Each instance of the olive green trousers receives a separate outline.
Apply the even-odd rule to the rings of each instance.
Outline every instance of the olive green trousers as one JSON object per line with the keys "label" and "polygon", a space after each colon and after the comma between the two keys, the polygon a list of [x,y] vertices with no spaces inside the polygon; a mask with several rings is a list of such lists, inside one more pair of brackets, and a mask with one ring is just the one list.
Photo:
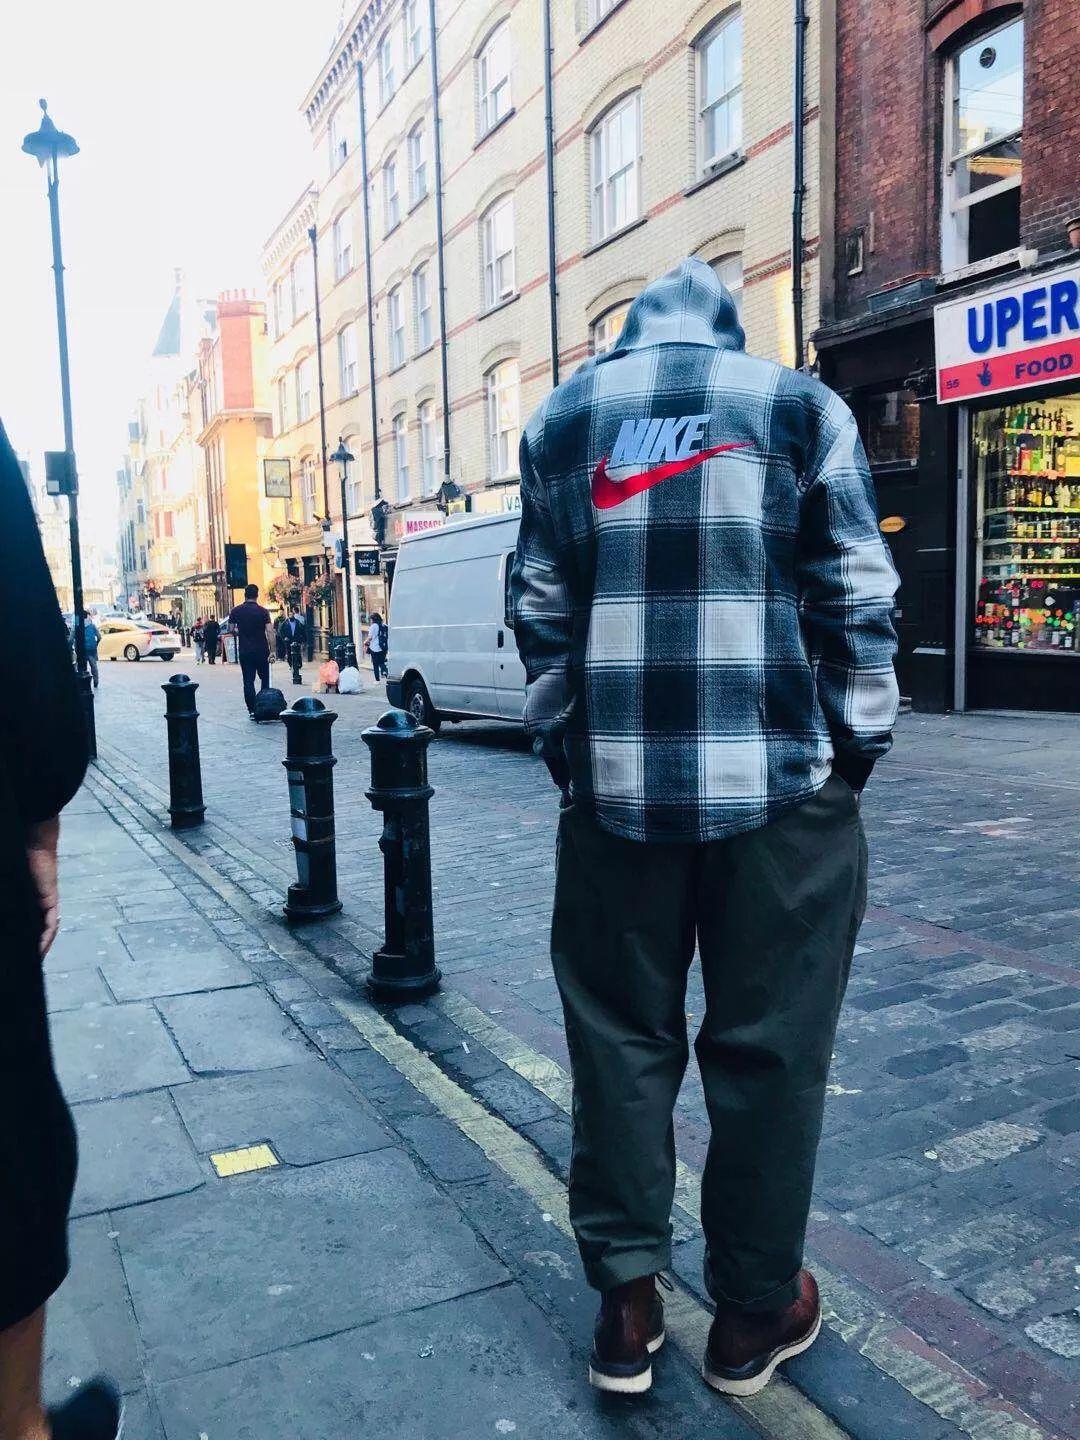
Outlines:
{"label": "olive green trousers", "polygon": [[701,1190],[706,1286],[716,1303],[754,1311],[782,1306],[795,1299],[835,1030],[866,895],[866,847],[855,794],[834,775],[818,793],[765,827],[703,845],[644,844],[614,836],[571,805],[561,813],[552,939],[553,969],[561,992],[573,1075],[573,1147],[569,1187],[571,1217],[589,1284],[601,1290],[668,1267],[671,1257],[671,1212],[675,1180],[674,1107],[689,1057],[685,1004],[687,972],[698,949],[707,1005],[695,1045],[712,1132]]}

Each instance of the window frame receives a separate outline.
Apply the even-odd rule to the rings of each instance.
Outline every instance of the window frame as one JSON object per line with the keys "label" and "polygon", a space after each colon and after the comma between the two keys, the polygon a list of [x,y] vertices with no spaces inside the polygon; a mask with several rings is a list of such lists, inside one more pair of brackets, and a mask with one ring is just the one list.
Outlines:
{"label": "window frame", "polygon": [[[741,6],[737,6],[723,13],[695,42],[695,118],[698,174],[703,177],[710,175],[741,152],[743,140],[743,60],[744,54],[743,15]],[[721,39],[736,23],[739,28],[739,74],[737,83],[730,89],[720,93],[716,99],[706,104],[707,53],[710,47]],[[712,154],[707,154],[706,136],[709,128],[707,117],[709,113],[731,105],[732,100],[737,100],[738,120],[738,139],[725,150]]]}
{"label": "window frame", "polygon": [[339,105],[331,114],[328,124],[328,136],[330,156],[330,174],[333,175],[345,162],[350,152],[347,132],[342,129],[344,119],[344,105]]}
{"label": "window frame", "polygon": [[[477,125],[478,139],[482,139],[504,121],[513,109],[512,79],[513,61],[509,17],[500,21],[491,31],[477,53],[476,60],[477,107]],[[504,70],[492,83],[489,70],[496,51],[504,60]],[[505,88],[505,105],[502,105],[499,97]]]}
{"label": "window frame", "polygon": [[[335,284],[339,282],[353,270],[352,250],[353,246],[353,229],[351,212],[347,207],[337,215],[332,224],[332,246]],[[347,227],[348,237],[346,246],[341,246],[341,233],[343,225]],[[347,263],[342,263],[342,253],[344,249]]]}
{"label": "window frame", "polygon": [[[511,190],[492,201],[480,217],[482,289],[482,308],[485,313],[512,299],[516,293],[516,215],[514,194]],[[506,250],[496,251],[496,218],[509,209],[510,244]],[[508,260],[509,288],[501,288],[499,279],[501,268]]]}
{"label": "window frame", "polygon": [[357,453],[352,464],[346,486],[345,502],[347,512],[349,519],[358,516],[363,512],[363,472],[359,454],[360,446],[358,435],[355,439],[355,449]]}
{"label": "window frame", "polygon": [[397,152],[396,150],[387,159],[382,167],[383,189],[384,236],[391,234],[401,223],[400,191],[397,174]]}
{"label": "window frame", "polygon": [[404,409],[395,412],[391,420],[391,439],[396,500],[400,503],[408,501],[410,482],[408,456],[408,442],[406,413]]}
{"label": "window frame", "polygon": [[[357,394],[359,390],[359,349],[357,339],[356,322],[350,321],[341,328],[338,333],[339,394],[344,398]],[[347,373],[350,369],[353,373],[352,385],[347,388]],[[350,360],[347,355],[347,351],[350,347],[346,337],[350,337],[352,354]]]}
{"label": "window frame", "polygon": [[[710,267],[735,300],[737,316],[741,325],[743,322],[743,305],[745,282],[745,274],[742,253],[738,251],[731,251],[717,256],[709,261]],[[737,290],[732,288],[720,273],[720,267],[733,261],[738,261],[740,279]]]}
{"label": "window frame", "polygon": [[[437,430],[437,420],[435,402],[429,399],[422,402],[418,408],[418,422],[420,438],[421,473],[421,492],[423,496],[430,496],[435,494],[439,487],[441,452]],[[433,448],[427,448],[430,439]]]}
{"label": "window frame", "polygon": [[385,107],[396,92],[391,33],[388,29],[383,35],[378,44],[376,54],[379,83],[380,109]]}
{"label": "window frame", "polygon": [[[403,0],[402,13],[403,35],[403,56],[406,74],[424,58],[427,48],[426,28],[420,9],[420,0]],[[411,9],[416,12],[417,24],[410,33],[409,18]],[[418,37],[418,44],[414,51],[412,41]]]}
{"label": "window frame", "polygon": [[[310,355],[300,360],[295,368],[295,398],[296,424],[302,424],[311,419],[314,413],[314,369]],[[303,400],[306,394],[307,410],[303,413]],[[307,381],[307,389],[302,388],[305,380]]]}
{"label": "window frame", "polygon": [[[590,353],[595,356],[606,354],[613,348],[624,325],[632,303],[632,300],[624,300],[612,305],[592,322],[589,332]],[[615,316],[622,316],[618,329],[613,332],[607,342],[602,347],[597,345],[597,334],[601,327],[606,325]]]}
{"label": "window frame", "polygon": [[286,374],[279,377],[277,385],[278,434],[284,434],[294,426],[292,407],[294,396],[292,375]]}
{"label": "window frame", "polygon": [[[414,328],[416,353],[423,353],[434,344],[433,301],[430,292],[430,261],[425,261],[415,267],[412,273],[412,289]],[[421,328],[421,315],[427,315],[427,334],[425,338]],[[426,307],[420,307],[420,284],[421,278],[426,302]]]}
{"label": "window frame", "polygon": [[[520,366],[517,358],[509,357],[492,366],[484,376],[489,477],[492,481],[511,480],[519,476],[518,448],[521,431],[520,408]],[[500,427],[499,404],[500,397],[509,387],[506,382],[500,382],[496,377],[511,367],[514,373],[513,384],[515,404],[515,423],[504,431]],[[503,434],[507,437],[505,468],[500,458]]]}
{"label": "window frame", "polygon": [[387,322],[389,371],[398,370],[406,362],[405,335],[405,320],[402,301],[402,285],[400,282],[387,291]]}
{"label": "window frame", "polygon": [[303,523],[310,525],[314,523],[316,514],[317,479],[315,455],[309,455],[302,458],[300,470],[300,506]]}
{"label": "window frame", "polygon": [[406,140],[410,209],[419,204],[428,195],[427,160],[424,145],[426,129],[424,119],[420,119],[410,130]]}
{"label": "window frame", "polygon": [[[590,190],[589,198],[590,243],[597,244],[619,233],[642,218],[642,176],[643,124],[642,91],[638,88],[627,93],[611,104],[596,120],[589,131]],[[608,135],[613,122],[632,106],[635,118],[635,154],[632,161],[615,172],[609,171],[608,156],[610,145]],[[614,181],[629,173],[633,178],[633,210],[619,223],[610,223],[609,193]]]}

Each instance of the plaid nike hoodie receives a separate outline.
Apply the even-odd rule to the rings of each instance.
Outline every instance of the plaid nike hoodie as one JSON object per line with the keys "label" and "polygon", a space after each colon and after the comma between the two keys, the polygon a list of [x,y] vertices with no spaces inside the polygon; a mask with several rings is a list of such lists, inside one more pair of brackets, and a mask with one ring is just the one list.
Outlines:
{"label": "plaid nike hoodie", "polygon": [[608,831],[637,841],[704,842],[765,825],[821,788],[833,769],[858,790],[889,745],[898,705],[892,611],[897,579],[878,528],[873,486],[852,414],[836,395],[807,375],[747,355],[733,300],[706,264],[690,259],[646,288],[633,304],[615,348],[583,365],[529,419],[520,446],[522,518],[510,587],[516,642],[527,673],[526,727],[568,763],[572,798]]}

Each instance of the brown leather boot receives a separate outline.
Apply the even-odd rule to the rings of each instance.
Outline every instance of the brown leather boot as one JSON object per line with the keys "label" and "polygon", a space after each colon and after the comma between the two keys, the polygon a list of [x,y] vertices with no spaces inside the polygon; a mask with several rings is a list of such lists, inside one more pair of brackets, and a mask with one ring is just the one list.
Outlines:
{"label": "brown leather boot", "polygon": [[765,1388],[779,1364],[807,1350],[817,1337],[822,1326],[818,1286],[810,1271],[803,1269],[799,1275],[800,1295],[796,1301],[782,1309],[763,1313],[747,1313],[736,1310],[718,1310],[711,1327],[702,1368],[702,1376],[711,1387],[726,1395],[751,1396]]}
{"label": "brown leather boot", "polygon": [[618,1286],[603,1293],[594,1333],[594,1342],[589,1371],[589,1383],[602,1390],[619,1393],[642,1393],[650,1388],[652,1381],[651,1357],[664,1343],[665,1336],[663,1303],[656,1289],[656,1275],[647,1275]]}

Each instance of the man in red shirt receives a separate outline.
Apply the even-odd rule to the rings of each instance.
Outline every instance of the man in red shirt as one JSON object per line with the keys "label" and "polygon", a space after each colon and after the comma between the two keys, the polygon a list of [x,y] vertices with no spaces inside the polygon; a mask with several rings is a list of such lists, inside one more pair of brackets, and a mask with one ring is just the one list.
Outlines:
{"label": "man in red shirt", "polygon": [[228,623],[238,637],[238,658],[242,674],[244,698],[251,718],[255,719],[255,677],[259,678],[260,690],[268,689],[271,646],[273,642],[272,620],[268,611],[258,603],[259,590],[257,585],[251,584],[245,588],[245,601],[230,612]]}

